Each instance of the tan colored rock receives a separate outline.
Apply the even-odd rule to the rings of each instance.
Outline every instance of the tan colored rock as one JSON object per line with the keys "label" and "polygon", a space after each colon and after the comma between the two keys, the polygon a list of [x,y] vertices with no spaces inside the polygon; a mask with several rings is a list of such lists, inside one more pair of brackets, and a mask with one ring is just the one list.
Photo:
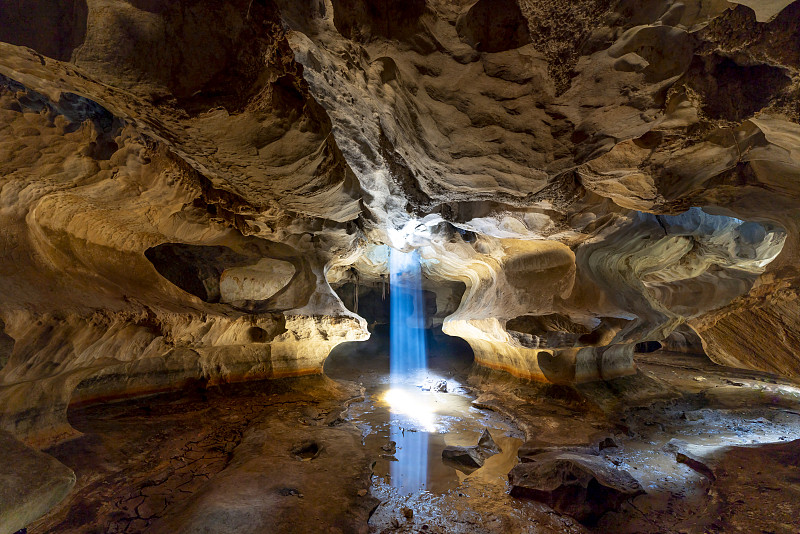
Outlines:
{"label": "tan colored rock", "polygon": [[[0,426],[40,444],[71,433],[63,414],[70,403],[171,388],[194,379],[210,383],[321,372],[327,353],[338,343],[368,339],[367,322],[346,307],[335,290],[383,294],[388,248],[419,248],[434,307],[429,323],[469,341],[479,363],[540,381],[569,382],[607,379],[633,372],[633,349],[641,341],[662,341],[689,322],[715,361],[797,375],[796,297],[800,167],[798,17],[800,2],[652,2],[640,7],[627,2],[409,2],[390,5],[366,1],[173,3],[155,8],[119,0],[92,0],[51,9],[26,1],[0,14],[0,302]],[[765,341],[746,332],[753,323],[781,333]]]}
{"label": "tan colored rock", "polygon": [[0,430],[0,444],[2,448],[4,461],[0,467],[0,531],[11,533],[23,529],[46,513],[63,499],[75,484],[75,473],[51,456],[30,448],[14,438],[11,434]]}

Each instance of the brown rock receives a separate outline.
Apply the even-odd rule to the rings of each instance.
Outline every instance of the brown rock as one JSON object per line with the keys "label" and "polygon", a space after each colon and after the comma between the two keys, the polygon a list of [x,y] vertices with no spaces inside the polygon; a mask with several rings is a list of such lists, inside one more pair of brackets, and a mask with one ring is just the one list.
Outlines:
{"label": "brown rock", "polygon": [[584,523],[591,524],[597,521],[606,511],[618,509],[625,500],[641,495],[644,491],[637,481],[626,472],[615,468],[599,457],[568,452],[554,452],[539,455],[532,462],[517,464],[509,474],[509,482],[512,486],[510,495],[520,498],[531,498],[544,503],[558,511],[572,516]]}

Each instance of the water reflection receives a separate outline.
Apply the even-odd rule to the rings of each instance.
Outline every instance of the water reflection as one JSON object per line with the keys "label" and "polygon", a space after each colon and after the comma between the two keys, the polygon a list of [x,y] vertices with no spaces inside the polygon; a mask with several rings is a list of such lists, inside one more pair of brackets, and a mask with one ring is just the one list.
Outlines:
{"label": "water reflection", "polygon": [[429,437],[427,432],[412,431],[392,426],[391,435],[391,440],[396,443],[396,453],[397,461],[390,464],[390,483],[401,494],[411,494],[426,489],[428,477],[428,443]]}

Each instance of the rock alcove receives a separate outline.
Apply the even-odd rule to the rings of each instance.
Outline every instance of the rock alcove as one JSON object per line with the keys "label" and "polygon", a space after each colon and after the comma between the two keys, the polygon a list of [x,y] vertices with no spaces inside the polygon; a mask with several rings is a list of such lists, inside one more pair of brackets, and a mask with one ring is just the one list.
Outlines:
{"label": "rock alcove", "polygon": [[[394,532],[621,532],[796,532],[798,485],[792,468],[799,446],[800,226],[800,1],[600,0],[323,0],[49,1],[17,0],[0,9],[0,438],[8,457],[0,471],[0,532]],[[429,374],[412,384],[440,410],[415,423],[384,395],[389,354],[392,251],[417,254],[422,280],[418,312],[429,351]],[[424,428],[428,478],[395,470],[421,442],[391,440],[392,432]],[[442,454],[484,462],[470,467],[442,463]]]}

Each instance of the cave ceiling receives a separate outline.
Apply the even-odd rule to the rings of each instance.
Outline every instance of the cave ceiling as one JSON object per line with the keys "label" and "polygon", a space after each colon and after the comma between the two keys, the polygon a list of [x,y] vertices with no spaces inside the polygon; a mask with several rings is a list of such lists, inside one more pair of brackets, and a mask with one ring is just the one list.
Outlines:
{"label": "cave ceiling", "polygon": [[419,250],[429,287],[446,311],[436,316],[445,333],[467,339],[481,364],[553,383],[603,379],[631,372],[636,343],[691,337],[716,362],[800,377],[800,314],[798,258],[800,179],[800,1],[542,0],[230,0],[16,1],[0,12],[0,323],[0,395],[8,407],[1,426],[18,433],[65,432],[64,407],[72,401],[156,389],[193,376],[212,382],[316,373],[333,345],[368,339],[367,321],[346,307],[335,290],[350,281],[377,288],[386,281],[388,248]]}

